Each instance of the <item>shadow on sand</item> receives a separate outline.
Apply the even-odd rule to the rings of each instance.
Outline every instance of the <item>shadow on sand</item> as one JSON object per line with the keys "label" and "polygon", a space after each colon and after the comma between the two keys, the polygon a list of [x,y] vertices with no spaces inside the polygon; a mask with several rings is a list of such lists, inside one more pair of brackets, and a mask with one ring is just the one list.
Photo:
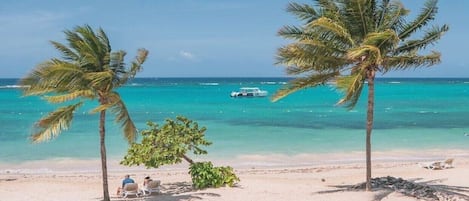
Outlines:
{"label": "shadow on sand", "polygon": [[[162,186],[162,193],[158,194],[153,194],[149,196],[141,197],[134,197],[128,198],[114,197],[110,200],[117,201],[155,201],[168,201],[191,200],[202,200],[201,196],[220,197],[220,194],[210,193],[197,193],[197,189],[196,191],[189,182],[176,182],[174,183],[167,183]],[[188,193],[190,194],[183,194]]]}
{"label": "shadow on sand", "polygon": [[[435,195],[435,198],[424,197],[416,194],[411,193],[412,190],[402,188],[390,187],[379,187],[373,188],[373,191],[376,192],[373,201],[379,201],[383,200],[392,193],[396,192],[407,196],[425,200],[469,200],[469,187],[444,185],[438,184],[444,180],[433,180],[421,182],[416,182],[423,178],[408,179],[407,182],[411,182],[421,187],[427,187],[433,191]],[[340,192],[353,191],[364,191],[364,188],[357,188],[357,186],[363,186],[364,183],[352,185],[342,185],[330,186],[337,189],[315,192],[318,194],[323,194]]]}

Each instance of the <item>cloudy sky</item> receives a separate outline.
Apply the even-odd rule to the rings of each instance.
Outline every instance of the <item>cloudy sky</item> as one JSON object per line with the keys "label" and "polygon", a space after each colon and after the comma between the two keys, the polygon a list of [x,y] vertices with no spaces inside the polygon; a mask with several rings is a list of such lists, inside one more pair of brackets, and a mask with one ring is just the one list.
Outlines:
{"label": "cloudy sky", "polygon": [[[289,0],[185,0],[169,1],[138,0],[134,1],[88,0],[73,1],[51,0],[36,1],[30,0],[3,0],[0,9],[0,78],[21,78],[40,62],[59,56],[48,41],[64,42],[64,30],[80,25],[88,24],[95,28],[102,27],[109,36],[113,50],[121,49],[127,51],[127,61],[134,57],[138,48],[147,48],[150,54],[139,77],[276,77],[285,76],[284,67],[274,65],[276,49],[289,42],[277,36],[276,32],[284,25],[296,25],[300,23],[293,16],[284,12]],[[440,0],[436,24],[448,24],[451,30],[432,48],[442,52],[442,64],[427,69],[388,73],[387,77],[469,77],[469,41],[468,34],[469,0]],[[413,14],[418,13],[424,2],[423,0],[403,0],[404,5],[411,10]],[[298,0],[297,2],[314,2],[309,0]]]}

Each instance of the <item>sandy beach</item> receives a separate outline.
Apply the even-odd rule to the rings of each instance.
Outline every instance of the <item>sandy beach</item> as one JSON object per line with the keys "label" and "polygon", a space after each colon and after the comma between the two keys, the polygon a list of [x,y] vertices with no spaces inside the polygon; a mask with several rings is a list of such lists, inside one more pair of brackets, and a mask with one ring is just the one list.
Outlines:
{"label": "sandy beach", "polygon": [[[284,156],[269,156],[262,159],[271,158],[260,165],[259,160],[263,156],[253,156],[240,158],[233,160],[215,162],[216,165],[228,165],[223,163],[231,162],[241,180],[235,187],[225,187],[214,189],[194,190],[191,186],[190,177],[187,173],[187,165],[183,164],[155,169],[147,169],[140,167],[130,167],[120,166],[117,161],[109,161],[109,189],[113,200],[124,200],[115,195],[116,190],[125,174],[129,174],[140,185],[146,175],[162,181],[162,194],[141,198],[131,198],[127,200],[153,200],[166,201],[189,200],[232,201],[246,200],[267,201],[277,201],[288,200],[293,201],[316,200],[338,201],[355,200],[360,201],[367,200],[404,201],[419,200],[396,192],[389,192],[382,190],[375,190],[371,192],[349,190],[345,187],[365,181],[365,166],[356,153],[337,155],[308,155],[288,157]],[[102,196],[102,188],[99,161],[93,160],[75,160],[62,159],[16,164],[0,164],[0,200],[10,200],[14,201],[27,200],[100,200]],[[469,196],[469,158],[461,151],[446,151],[442,158],[449,157],[454,158],[454,168],[439,170],[430,170],[419,167],[418,162],[437,160],[440,151],[429,152],[422,154],[414,153],[413,157],[409,157],[409,153],[399,152],[389,153],[385,152],[375,154],[376,159],[373,164],[373,177],[383,177],[388,176],[399,177],[419,183],[423,182],[436,188],[449,190],[460,189],[455,191]],[[300,160],[315,160],[315,164],[300,163]]]}

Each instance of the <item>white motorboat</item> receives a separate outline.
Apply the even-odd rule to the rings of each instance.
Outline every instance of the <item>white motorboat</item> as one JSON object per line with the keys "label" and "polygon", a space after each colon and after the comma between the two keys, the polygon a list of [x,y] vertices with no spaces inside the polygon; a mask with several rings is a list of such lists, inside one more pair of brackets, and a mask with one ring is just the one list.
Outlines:
{"label": "white motorboat", "polygon": [[262,90],[257,87],[241,87],[239,91],[235,91],[231,92],[230,96],[233,97],[266,97],[268,94],[268,92],[264,90]]}

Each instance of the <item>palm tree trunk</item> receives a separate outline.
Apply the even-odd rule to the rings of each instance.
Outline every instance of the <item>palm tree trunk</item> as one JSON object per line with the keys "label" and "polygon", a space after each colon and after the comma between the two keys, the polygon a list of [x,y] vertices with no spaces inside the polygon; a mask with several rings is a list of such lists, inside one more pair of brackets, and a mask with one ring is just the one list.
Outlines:
{"label": "palm tree trunk", "polygon": [[368,98],[367,115],[366,136],[366,191],[371,191],[372,187],[371,186],[371,137],[373,125],[374,103],[374,89],[375,71],[372,69],[367,71],[368,87]]}
{"label": "palm tree trunk", "polygon": [[100,149],[101,157],[102,169],[103,189],[103,200],[106,201],[110,201],[109,191],[108,188],[107,169],[106,151],[105,142],[105,117],[106,111],[104,110],[100,112],[100,121],[99,125],[100,139]]}

